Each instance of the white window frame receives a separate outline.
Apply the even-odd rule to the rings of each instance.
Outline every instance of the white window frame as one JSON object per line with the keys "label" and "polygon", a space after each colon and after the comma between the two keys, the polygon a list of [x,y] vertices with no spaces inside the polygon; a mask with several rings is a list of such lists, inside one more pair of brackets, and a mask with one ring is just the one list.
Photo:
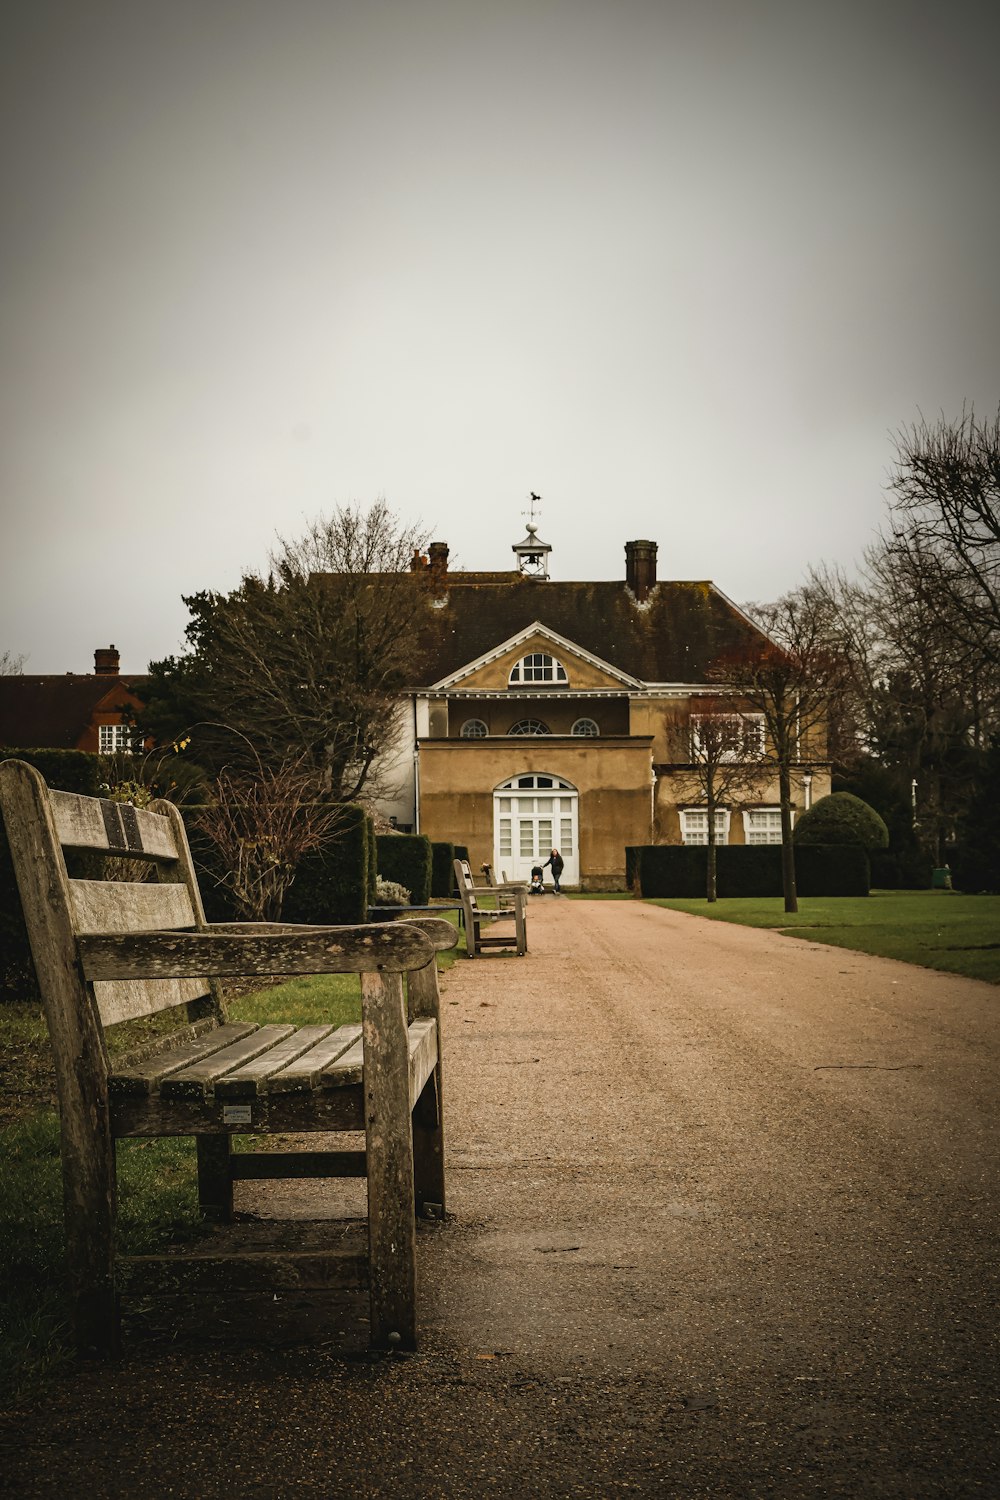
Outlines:
{"label": "white window frame", "polygon": [[511,670],[508,682],[509,686],[517,686],[544,683],[563,685],[568,685],[568,676],[562,663],[556,658],[545,652],[532,652],[521,658]]}
{"label": "white window frame", "polygon": [[[769,804],[744,809],[742,814],[744,827],[744,841],[749,846],[780,845],[782,841],[780,822],[780,806]],[[752,820],[761,815],[766,815],[768,819],[767,826],[754,828]],[[791,817],[794,825],[794,809]]]}
{"label": "white window frame", "polygon": [[[682,840],[683,844],[707,846],[708,840],[708,809],[704,807],[679,809]],[[730,809],[717,807],[715,811],[716,835],[716,845],[728,845],[731,817]]]}
{"label": "white window frame", "polygon": [[[701,726],[707,719],[716,722],[721,720],[739,726],[738,735],[742,737],[742,730],[754,729],[756,743],[751,752],[750,759],[755,760],[763,758],[765,751],[765,718],[763,714],[734,712],[721,714],[691,714],[690,721],[692,754],[695,760],[704,759],[704,753],[701,743]],[[723,762],[734,763],[747,757],[738,757],[735,747],[729,751],[723,750],[718,759]]]}
{"label": "white window frame", "polygon": [[551,734],[550,728],[541,721],[533,718],[527,718],[516,721],[507,731],[508,736],[529,736],[534,735],[538,736]]}
{"label": "white window frame", "polygon": [[571,735],[579,737],[600,737],[600,728],[596,721],[588,717],[581,717],[572,724]]}
{"label": "white window frame", "polygon": [[98,753],[102,755],[113,755],[119,753],[131,753],[133,749],[133,742],[134,732],[131,725],[119,723],[98,725]]}
{"label": "white window frame", "polygon": [[485,722],[477,718],[470,718],[463,723],[460,730],[460,737],[464,739],[479,739],[488,737],[488,727]]}

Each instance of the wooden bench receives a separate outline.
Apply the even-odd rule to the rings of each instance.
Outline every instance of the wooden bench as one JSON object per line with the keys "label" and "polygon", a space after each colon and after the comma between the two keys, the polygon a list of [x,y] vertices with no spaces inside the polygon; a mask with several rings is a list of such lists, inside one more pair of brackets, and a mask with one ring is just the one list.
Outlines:
{"label": "wooden bench", "polygon": [[[455,877],[464,910],[467,954],[471,958],[480,957],[484,948],[516,949],[517,955],[522,957],[527,951],[526,910],[526,890],[523,886],[507,885],[475,886],[468,860],[455,859],[454,863]],[[496,934],[491,931],[494,926],[513,923],[514,931]],[[483,896],[495,899],[495,909],[487,909],[480,906],[479,901]],[[510,902],[501,906],[501,901]]]}
{"label": "wooden bench", "polygon": [[[240,1291],[369,1285],[371,1344],[415,1347],[415,1215],[422,1211],[443,1216],[445,1202],[438,989],[435,953],[458,941],[452,924],[434,919],[353,927],[305,927],[286,924],[207,924],[181,816],[165,801],[146,809],[50,790],[36,770],[21,761],[0,763],[0,799],[53,1050],[59,1105],[68,1269],[77,1343],[81,1352],[114,1352],[119,1345],[119,1296],[152,1277],[161,1290]],[[232,1215],[234,1179],[367,1176],[368,1254],[336,1248],[214,1253],[196,1245],[190,1254],[126,1259],[115,1254],[116,1185],[115,1142],[126,1137],[192,1136],[196,1139],[199,1202],[204,1215],[226,1222]],[[359,973],[363,1023],[350,1026],[230,1023],[226,1017],[216,977],[323,973]],[[233,1136],[365,1131],[365,1150],[231,1152]],[[152,1015],[178,1023],[168,1035],[133,1054],[117,1054],[110,1027]],[[124,859],[150,865],[150,881],[115,880]],[[80,878],[67,870],[84,853],[105,878]]]}

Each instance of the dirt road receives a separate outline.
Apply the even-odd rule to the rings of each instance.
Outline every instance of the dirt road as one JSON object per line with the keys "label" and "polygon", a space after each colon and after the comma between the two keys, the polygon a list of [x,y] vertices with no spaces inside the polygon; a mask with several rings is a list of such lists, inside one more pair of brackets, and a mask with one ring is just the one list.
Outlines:
{"label": "dirt road", "polygon": [[[444,992],[450,1224],[421,1232],[423,1346],[416,1356],[375,1361],[345,1356],[358,1341],[357,1312],[308,1310],[310,1343],[259,1343],[266,1313],[248,1343],[206,1324],[169,1341],[135,1337],[122,1367],[74,1374],[42,1412],[16,1415],[9,1427],[12,1492],[276,1497],[285,1495],[512,1496],[955,1496],[1000,1494],[997,1424],[997,988],[840,950],[625,902],[542,900],[531,906],[529,955],[456,964]],[[299,1212],[343,1212],[327,1188],[314,1188]]]}

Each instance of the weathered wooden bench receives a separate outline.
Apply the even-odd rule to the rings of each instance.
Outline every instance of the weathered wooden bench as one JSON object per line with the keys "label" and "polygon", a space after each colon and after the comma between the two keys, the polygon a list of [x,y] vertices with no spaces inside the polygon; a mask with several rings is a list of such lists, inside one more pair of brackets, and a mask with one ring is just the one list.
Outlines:
{"label": "weathered wooden bench", "polygon": [[[452,924],[434,919],[354,927],[207,923],[181,816],[163,801],[148,810],[51,790],[28,764],[11,759],[0,765],[0,798],[52,1046],[59,1103],[68,1269],[78,1349],[111,1353],[119,1346],[119,1296],[152,1278],[161,1289],[217,1292],[369,1285],[371,1344],[415,1347],[415,1215],[421,1211],[442,1216],[445,1202],[438,988],[435,954],[458,940]],[[115,1254],[115,1141],[126,1137],[194,1136],[197,1144],[198,1194],[203,1214],[224,1221],[232,1216],[234,1179],[293,1177],[368,1177],[368,1255],[340,1248],[205,1252],[127,1259]],[[359,973],[363,1020],[359,1026],[228,1023],[218,976]],[[363,1131],[364,1151],[231,1151],[233,1137]],[[177,1023],[167,1035],[132,1055],[117,1053],[110,1027],[152,1016]],[[124,859],[150,865],[149,881],[116,880]],[[78,878],[66,868],[83,853],[105,878]]]}
{"label": "weathered wooden bench", "polygon": [[[471,958],[481,956],[484,948],[515,949],[519,957],[527,953],[526,892],[524,886],[498,885],[475,886],[468,860],[456,859],[454,863],[455,876],[464,910],[467,954]],[[481,897],[490,897],[496,902],[493,910],[479,905]],[[508,930],[497,934],[492,929],[505,923]],[[513,923],[513,934],[508,928]]]}

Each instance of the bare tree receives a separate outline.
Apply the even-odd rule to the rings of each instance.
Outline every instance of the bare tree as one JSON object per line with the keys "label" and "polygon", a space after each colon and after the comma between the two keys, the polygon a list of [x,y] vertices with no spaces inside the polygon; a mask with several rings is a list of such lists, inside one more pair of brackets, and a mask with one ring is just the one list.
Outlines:
{"label": "bare tree", "polygon": [[785,911],[798,910],[792,828],[791,772],[796,765],[810,766],[827,758],[827,724],[836,715],[848,677],[846,659],[837,641],[837,619],[820,589],[808,584],[772,604],[749,607],[762,631],[716,661],[711,676],[735,689],[749,708],[763,716],[765,728],[764,762],[773,764],[778,776],[782,842],[782,868]]}
{"label": "bare tree", "polygon": [[717,900],[717,835],[716,818],[718,810],[740,804],[759,782],[764,749],[760,720],[739,711],[732,697],[719,694],[700,694],[693,698],[688,741],[689,763],[685,768],[699,801],[705,802],[707,814],[706,900],[711,903]]}
{"label": "bare tree", "polygon": [[215,802],[196,819],[196,825],[219,851],[222,873],[214,878],[228,890],[243,920],[277,922],[302,857],[330,842],[344,819],[342,806],[322,800],[315,770],[302,758],[286,757],[276,765],[260,764],[253,776],[223,770],[214,783]]}
{"label": "bare tree", "polygon": [[924,419],[896,434],[896,468],[889,487],[895,496],[889,546],[901,555],[914,552],[925,559],[930,554],[936,559],[938,573],[924,603],[932,610],[942,609],[970,644],[988,638],[995,659],[1000,656],[1000,407],[994,417],[980,421],[970,404],[956,422],[942,417],[932,425]]}
{"label": "bare tree", "polygon": [[[201,594],[185,599],[193,617],[186,631],[191,649],[185,656],[151,664],[151,684],[142,726],[164,744],[195,723],[203,725],[192,738],[191,757],[214,768],[239,765],[230,732],[238,732],[263,759],[275,762],[303,753],[317,769],[327,794],[340,801],[352,800],[371,781],[372,769],[396,732],[398,694],[414,671],[419,649],[419,629],[426,599],[423,583],[407,566],[424,539],[415,527],[403,527],[381,501],[366,511],[348,506],[311,525],[300,540],[279,542],[267,576],[248,573],[231,595]],[[252,771],[253,759],[247,754],[241,769]]]}
{"label": "bare tree", "polygon": [[25,654],[15,654],[8,650],[3,650],[0,654],[0,676],[11,675],[22,675],[25,658]]}
{"label": "bare tree", "polygon": [[[948,612],[949,589],[942,583],[939,554],[913,544],[901,549],[882,538],[866,551],[859,579],[849,580],[841,571],[823,570],[811,574],[811,585],[823,592],[838,619],[838,629],[851,673],[850,704],[860,749],[878,760],[896,779],[900,794],[909,801],[911,783],[916,782],[921,836],[937,864],[941,862],[941,841],[956,828],[972,784],[975,761],[1000,723],[1000,664],[983,645],[983,638],[970,639],[953,613]],[[838,746],[834,756],[844,765],[847,760]]]}

